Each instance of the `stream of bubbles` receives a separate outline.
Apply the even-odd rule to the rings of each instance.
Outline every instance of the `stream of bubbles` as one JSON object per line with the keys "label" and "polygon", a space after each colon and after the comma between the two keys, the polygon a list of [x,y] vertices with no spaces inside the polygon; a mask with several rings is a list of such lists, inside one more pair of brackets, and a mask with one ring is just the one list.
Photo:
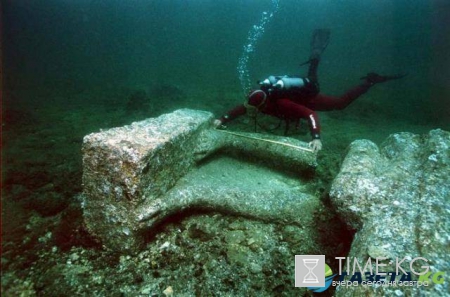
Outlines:
{"label": "stream of bubbles", "polygon": [[245,97],[251,89],[251,80],[248,68],[248,63],[252,53],[254,53],[257,42],[261,38],[264,33],[266,25],[268,24],[278,10],[280,0],[271,0],[272,4],[270,10],[263,12],[260,19],[258,23],[253,26],[249,31],[247,39],[245,44],[243,48],[243,52],[238,61],[238,65],[237,67],[239,80]]}

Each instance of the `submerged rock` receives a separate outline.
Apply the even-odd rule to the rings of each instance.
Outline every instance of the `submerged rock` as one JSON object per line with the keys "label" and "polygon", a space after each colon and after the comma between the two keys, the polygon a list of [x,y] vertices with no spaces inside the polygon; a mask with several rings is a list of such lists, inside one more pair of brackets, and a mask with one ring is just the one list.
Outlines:
{"label": "submerged rock", "polygon": [[[370,257],[373,264],[376,258],[387,258],[383,263],[389,262],[382,270],[386,272],[396,271],[395,265],[397,257],[399,262],[406,257],[401,267],[407,271],[424,272],[424,266],[429,266],[430,276],[425,278],[429,283],[428,287],[406,286],[372,286],[342,287],[337,289],[337,296],[419,296],[445,296],[450,290],[448,275],[450,269],[450,207],[448,202],[450,195],[450,133],[442,130],[432,130],[426,135],[417,135],[410,133],[400,133],[392,135],[379,148],[373,143],[367,140],[359,140],[352,143],[341,169],[332,186],[330,196],[338,212],[350,227],[357,230],[349,257],[356,257],[360,263],[365,263]],[[428,262],[420,260],[414,263],[411,268],[409,264],[415,257],[424,257]],[[412,274],[412,280],[419,280],[418,276]],[[391,277],[387,275],[386,280],[390,281]],[[394,280],[399,282],[399,276]]]}
{"label": "submerged rock", "polygon": [[134,251],[140,248],[144,242],[144,233],[169,216],[190,209],[198,209],[229,214],[234,214],[266,221],[279,221],[288,223],[305,224],[311,220],[311,216],[299,216],[305,209],[312,210],[319,204],[316,198],[294,187],[282,187],[269,190],[263,187],[243,188],[223,184],[200,182],[210,177],[197,176],[190,179],[183,178],[196,167],[196,163],[220,150],[226,154],[239,155],[260,159],[271,165],[298,172],[310,169],[316,165],[316,155],[293,146],[306,146],[302,142],[290,138],[270,136],[271,142],[254,140],[262,135],[248,133],[238,136],[211,129],[212,113],[184,109],[127,126],[88,135],[84,138],[83,155],[84,216],[87,228],[95,236],[109,249]]}

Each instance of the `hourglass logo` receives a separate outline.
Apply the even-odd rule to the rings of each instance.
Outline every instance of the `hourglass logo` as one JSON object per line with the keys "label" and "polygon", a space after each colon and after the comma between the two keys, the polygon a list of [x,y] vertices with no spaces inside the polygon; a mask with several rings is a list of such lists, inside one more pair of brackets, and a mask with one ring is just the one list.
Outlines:
{"label": "hourglass logo", "polygon": [[295,287],[325,287],[325,255],[295,255]]}

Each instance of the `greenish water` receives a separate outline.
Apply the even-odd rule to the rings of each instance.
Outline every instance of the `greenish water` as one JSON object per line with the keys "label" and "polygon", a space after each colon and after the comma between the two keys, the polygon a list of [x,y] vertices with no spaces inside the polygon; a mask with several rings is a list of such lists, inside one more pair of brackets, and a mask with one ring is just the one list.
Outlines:
{"label": "greenish water", "polygon": [[[2,270],[8,277],[2,281],[2,292],[13,296],[28,292],[27,279],[37,283],[30,291],[45,295],[47,283],[58,270],[58,260],[46,266],[42,263],[55,246],[58,251],[52,259],[66,259],[71,248],[80,248],[95,256],[99,248],[83,230],[77,196],[81,191],[81,138],[89,133],[187,107],[211,111],[218,115],[244,100],[238,74],[238,61],[249,41],[249,30],[259,23],[263,12],[273,10],[273,2],[269,0],[189,1],[184,0],[154,1],[83,0],[77,1],[55,0],[3,0],[2,5],[2,96]],[[309,40],[313,29],[326,27],[331,29],[331,41],[323,57],[319,72],[322,93],[338,95],[359,82],[359,78],[371,71],[389,74],[406,73],[405,79],[375,86],[372,90],[343,111],[320,114],[323,130],[324,149],[319,158],[321,165],[313,182],[320,194],[324,194],[337,171],[348,144],[355,139],[367,138],[379,143],[391,133],[402,131],[423,133],[433,128],[450,129],[450,41],[449,6],[447,1],[372,1],[342,0],[338,1],[280,0],[278,10],[265,26],[264,31],[255,43],[246,65],[252,82],[272,74],[306,74],[306,69],[298,66],[309,57]],[[233,124],[235,129],[252,129],[244,119]],[[41,271],[48,279],[39,282],[32,269]],[[293,135],[309,142],[307,133]],[[118,284],[128,283],[128,279],[118,277]]]}

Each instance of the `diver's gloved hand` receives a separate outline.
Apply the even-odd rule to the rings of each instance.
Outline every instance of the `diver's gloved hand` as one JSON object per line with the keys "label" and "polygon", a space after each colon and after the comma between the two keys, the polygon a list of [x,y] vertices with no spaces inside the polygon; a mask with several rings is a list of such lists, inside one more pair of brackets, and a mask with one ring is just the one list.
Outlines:
{"label": "diver's gloved hand", "polygon": [[227,128],[220,119],[215,119],[212,124],[214,128],[219,129],[221,129],[222,130]]}
{"label": "diver's gloved hand", "polygon": [[369,84],[373,85],[377,83],[382,83],[391,80],[395,79],[399,79],[405,76],[406,76],[406,74],[398,75],[387,76],[383,76],[373,72],[370,72],[372,73],[368,73],[366,76],[359,78],[366,80]]}
{"label": "diver's gloved hand", "polygon": [[316,153],[322,149],[322,143],[320,139],[315,139],[313,140],[308,144],[310,148],[311,148],[314,153]]}

